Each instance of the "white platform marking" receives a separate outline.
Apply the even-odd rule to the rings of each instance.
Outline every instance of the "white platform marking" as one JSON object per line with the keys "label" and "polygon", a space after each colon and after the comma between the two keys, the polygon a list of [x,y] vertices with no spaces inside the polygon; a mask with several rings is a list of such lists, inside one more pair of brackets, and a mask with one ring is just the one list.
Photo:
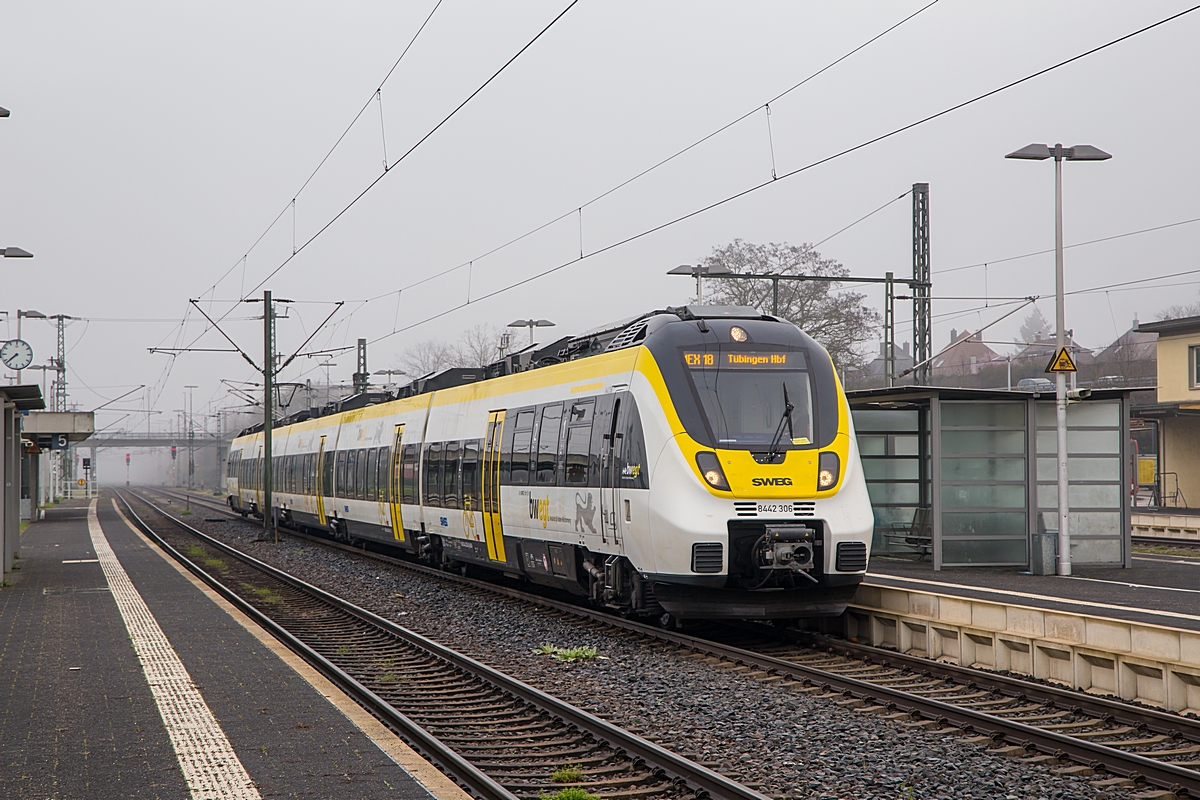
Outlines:
{"label": "white platform marking", "polygon": [[101,529],[96,511],[97,501],[92,499],[88,513],[88,526],[93,546],[130,637],[179,762],[191,796],[196,800],[261,800],[261,796],[167,638],[115,555]]}

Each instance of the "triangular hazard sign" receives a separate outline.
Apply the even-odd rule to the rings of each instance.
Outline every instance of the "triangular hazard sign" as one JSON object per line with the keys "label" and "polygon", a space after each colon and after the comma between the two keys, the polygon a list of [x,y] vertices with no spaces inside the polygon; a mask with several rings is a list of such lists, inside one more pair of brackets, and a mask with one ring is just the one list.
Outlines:
{"label": "triangular hazard sign", "polygon": [[1069,373],[1078,372],[1077,367],[1071,356],[1064,346],[1056,352],[1048,364],[1045,371],[1048,373]]}

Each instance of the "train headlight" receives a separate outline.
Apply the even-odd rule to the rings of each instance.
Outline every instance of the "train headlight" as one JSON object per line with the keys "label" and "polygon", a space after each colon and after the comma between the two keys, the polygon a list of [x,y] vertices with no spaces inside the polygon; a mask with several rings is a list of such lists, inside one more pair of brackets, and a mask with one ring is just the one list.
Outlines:
{"label": "train headlight", "polygon": [[818,490],[827,490],[835,486],[839,478],[840,466],[840,460],[837,454],[832,452],[824,452],[819,455],[818,469]]}
{"label": "train headlight", "polygon": [[736,342],[746,342],[748,338],[747,332],[742,328],[738,326],[733,326],[730,330],[731,339]]}
{"label": "train headlight", "polygon": [[716,454],[708,451],[701,451],[696,454],[696,462],[704,479],[711,487],[723,491],[730,491],[729,486]]}

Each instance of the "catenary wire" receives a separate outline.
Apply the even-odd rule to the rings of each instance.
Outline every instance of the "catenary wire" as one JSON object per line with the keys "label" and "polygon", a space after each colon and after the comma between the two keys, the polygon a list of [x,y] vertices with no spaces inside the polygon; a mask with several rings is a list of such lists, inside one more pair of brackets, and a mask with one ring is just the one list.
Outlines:
{"label": "catenary wire", "polygon": [[[1200,217],[1189,219],[1167,224],[1123,233],[1091,240],[1064,245],[1064,249],[1079,247],[1172,228],[1193,223],[1200,222]],[[1015,256],[967,265],[942,269],[934,269],[933,274],[943,274],[978,268],[1055,252],[1054,248],[1026,253]]]}
{"label": "catenary wire", "polygon": [[445,117],[404,152],[347,204],[298,247],[295,252],[276,267],[246,294],[252,294],[283,269],[301,252],[333,225],[398,165],[416,150],[454,117],[570,11],[580,0],[572,0],[566,7],[527,43]]}
{"label": "catenary wire", "polygon": [[768,100],[655,163],[585,202],[509,240],[458,265],[441,270],[396,290],[392,290],[367,299],[376,300],[391,296],[468,267],[471,263],[482,260],[576,214],[703,144],[798,89],[817,77],[880,39],[936,4],[938,0],[929,3],[873,36]]}
{"label": "catenary wire", "polygon": [[1181,11],[991,90],[849,147],[757,184],[674,218],[604,246],[582,256],[574,258],[479,296],[468,303],[462,303],[376,338],[373,343],[386,339],[492,297],[502,294],[588,259],[638,240],[787,179],[863,149],[1037,78],[1199,10],[1200,4]]}

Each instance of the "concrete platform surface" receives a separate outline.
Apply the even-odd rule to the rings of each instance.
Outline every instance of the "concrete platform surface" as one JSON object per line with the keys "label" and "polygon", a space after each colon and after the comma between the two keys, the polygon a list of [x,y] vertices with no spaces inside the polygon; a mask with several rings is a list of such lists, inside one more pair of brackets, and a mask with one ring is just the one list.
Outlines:
{"label": "concrete platform surface", "polygon": [[[45,521],[32,524],[22,536],[20,568],[0,593],[0,798],[339,797],[462,800],[466,795],[424,761],[409,761],[415,754],[321,678],[261,632],[247,629],[249,621],[171,563],[122,519],[109,499],[98,502],[89,527],[88,505],[77,503],[50,511]],[[232,771],[245,785],[208,786]],[[205,718],[211,721],[203,736],[194,730]],[[155,636],[166,641],[147,657]],[[170,691],[179,691],[183,701],[171,701]]]}
{"label": "concrete platform surface", "polygon": [[1076,567],[1072,577],[1042,576],[1023,573],[1010,568],[957,568],[934,571],[930,563],[886,556],[872,557],[865,583],[997,602],[1085,614],[1182,629],[1200,631],[1200,557],[1134,553],[1132,568],[1102,567]]}

